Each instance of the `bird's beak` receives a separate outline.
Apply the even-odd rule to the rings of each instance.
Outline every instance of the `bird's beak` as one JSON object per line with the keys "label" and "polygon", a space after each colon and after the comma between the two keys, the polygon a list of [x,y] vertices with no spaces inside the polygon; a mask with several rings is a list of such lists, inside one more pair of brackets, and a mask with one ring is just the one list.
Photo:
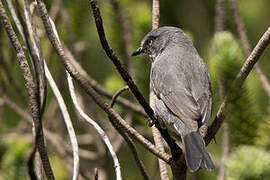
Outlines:
{"label": "bird's beak", "polygon": [[143,49],[144,48],[140,47],[135,51],[133,52],[131,56],[136,56],[143,53]]}

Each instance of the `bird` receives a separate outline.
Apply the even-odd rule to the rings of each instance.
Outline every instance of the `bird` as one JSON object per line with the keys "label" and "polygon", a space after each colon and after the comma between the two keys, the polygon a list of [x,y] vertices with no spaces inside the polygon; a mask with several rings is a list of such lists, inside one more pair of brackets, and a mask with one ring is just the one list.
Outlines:
{"label": "bird", "polygon": [[184,33],[180,28],[169,26],[162,26],[147,33],[142,40],[139,48],[131,54],[134,56],[143,54],[148,56],[151,62],[150,81],[150,100],[155,116],[163,128],[167,129],[170,135],[174,137],[177,141],[182,143],[187,166],[190,172],[195,172],[201,169],[214,170],[214,165],[210,155],[207,151],[205,143],[203,138],[206,134],[209,121],[211,117],[212,105],[212,94],[208,71],[205,62],[199,55],[192,42]]}

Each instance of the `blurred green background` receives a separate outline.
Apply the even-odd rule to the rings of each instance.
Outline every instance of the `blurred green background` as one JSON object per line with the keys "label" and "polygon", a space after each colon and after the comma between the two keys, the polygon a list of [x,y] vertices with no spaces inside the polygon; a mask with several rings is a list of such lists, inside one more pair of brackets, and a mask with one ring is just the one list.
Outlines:
{"label": "blurred green background", "polygon": [[[214,140],[208,147],[217,167],[214,172],[210,172],[202,170],[194,175],[189,174],[188,178],[202,180],[217,179],[219,172],[219,166],[225,165],[226,179],[265,179],[270,179],[270,117],[269,98],[266,94],[257,76],[252,72],[247,79],[242,89],[235,90],[229,86],[245,59],[238,39],[231,9],[228,1],[225,1],[225,32],[215,34],[215,0],[160,0],[160,26],[168,25],[182,28],[192,40],[200,55],[207,62],[213,89],[213,118],[216,113],[221,102],[220,93],[222,83],[225,87],[223,91],[233,91],[233,98],[228,110],[226,119],[229,137],[229,157],[222,161],[222,147],[223,127],[217,135],[215,144]],[[61,39],[88,73],[109,91],[114,93],[125,85],[115,68],[106,56],[100,44],[88,0],[65,0],[57,1],[46,1],[46,5],[52,15],[56,3],[60,2],[60,9],[54,19]],[[69,95],[63,67],[56,53],[52,50],[40,21],[35,12],[35,20],[41,40],[43,54],[67,104],[77,135],[82,137],[86,134],[89,141],[81,144],[80,148],[88,152],[97,154],[97,159],[81,158],[80,168],[85,177],[91,179],[95,168],[99,169],[104,178],[115,179],[112,161],[105,147],[93,128],[83,122],[75,112]],[[14,111],[7,103],[0,101],[0,179],[28,179],[26,163],[32,148],[31,125],[21,116]],[[7,96],[27,113],[27,96],[22,77],[17,64],[16,55],[2,27],[0,27],[0,53],[1,57],[0,72],[0,98]],[[119,7],[128,24],[130,35],[131,48],[135,50],[146,33],[151,30],[152,14],[151,15],[152,1],[148,0],[118,0]],[[246,28],[248,37],[253,48],[270,24],[270,0],[239,0],[240,13]],[[116,14],[110,0],[97,1],[101,9],[107,40],[123,64],[127,64],[124,48],[123,33],[119,19]],[[44,126],[59,137],[61,141],[69,145],[69,141],[62,117],[49,85],[46,109],[43,118]],[[113,142],[117,142],[121,137],[115,135],[105,113],[101,111],[89,97],[78,87],[83,105],[90,116],[104,128]],[[149,79],[150,61],[144,56],[133,58],[131,63],[135,72],[134,77],[138,86],[145,98],[149,99]],[[117,152],[120,161],[123,179],[134,180],[142,179],[127,144],[123,142]],[[56,151],[54,146],[47,142],[50,159],[57,179],[71,179],[71,174],[65,159]],[[147,171],[153,179],[159,179],[157,158],[147,151],[140,145],[136,143],[141,158],[145,165]],[[132,126],[152,141],[151,129],[147,125],[147,120],[139,114],[132,114]],[[270,49],[268,48],[257,63],[270,81]],[[124,118],[128,114],[127,110],[116,104],[115,108]],[[13,77],[18,86],[19,90],[14,86],[14,82],[10,81],[8,74]],[[67,156],[72,157],[72,153],[65,149]],[[124,92],[123,97],[130,98],[129,94]],[[105,100],[110,103],[110,98]]]}

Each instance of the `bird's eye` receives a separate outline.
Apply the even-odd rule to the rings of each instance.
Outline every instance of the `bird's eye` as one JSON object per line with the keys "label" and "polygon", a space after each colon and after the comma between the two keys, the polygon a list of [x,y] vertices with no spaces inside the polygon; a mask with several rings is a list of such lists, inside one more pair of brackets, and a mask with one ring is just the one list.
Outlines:
{"label": "bird's eye", "polygon": [[153,40],[152,39],[148,39],[146,42],[146,43],[149,47],[151,45]]}

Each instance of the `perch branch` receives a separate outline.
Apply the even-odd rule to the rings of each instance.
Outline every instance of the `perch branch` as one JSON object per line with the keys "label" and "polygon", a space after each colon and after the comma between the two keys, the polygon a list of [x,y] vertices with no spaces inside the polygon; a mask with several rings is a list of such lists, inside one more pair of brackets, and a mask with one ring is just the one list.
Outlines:
{"label": "perch branch", "polygon": [[126,82],[129,87],[129,88],[134,95],[138,101],[142,106],[147,114],[153,122],[160,132],[167,143],[170,147],[173,154],[181,151],[175,142],[175,140],[171,138],[167,131],[167,130],[161,128],[160,124],[159,123],[156,119],[153,111],[148,104],[140,92],[132,79],[128,73],[122,66],[119,59],[118,58],[110,47],[106,39],[105,33],[104,31],[102,17],[101,17],[99,8],[96,0],[89,0],[93,13],[95,21],[101,44],[106,54],[113,63],[125,82]]}

